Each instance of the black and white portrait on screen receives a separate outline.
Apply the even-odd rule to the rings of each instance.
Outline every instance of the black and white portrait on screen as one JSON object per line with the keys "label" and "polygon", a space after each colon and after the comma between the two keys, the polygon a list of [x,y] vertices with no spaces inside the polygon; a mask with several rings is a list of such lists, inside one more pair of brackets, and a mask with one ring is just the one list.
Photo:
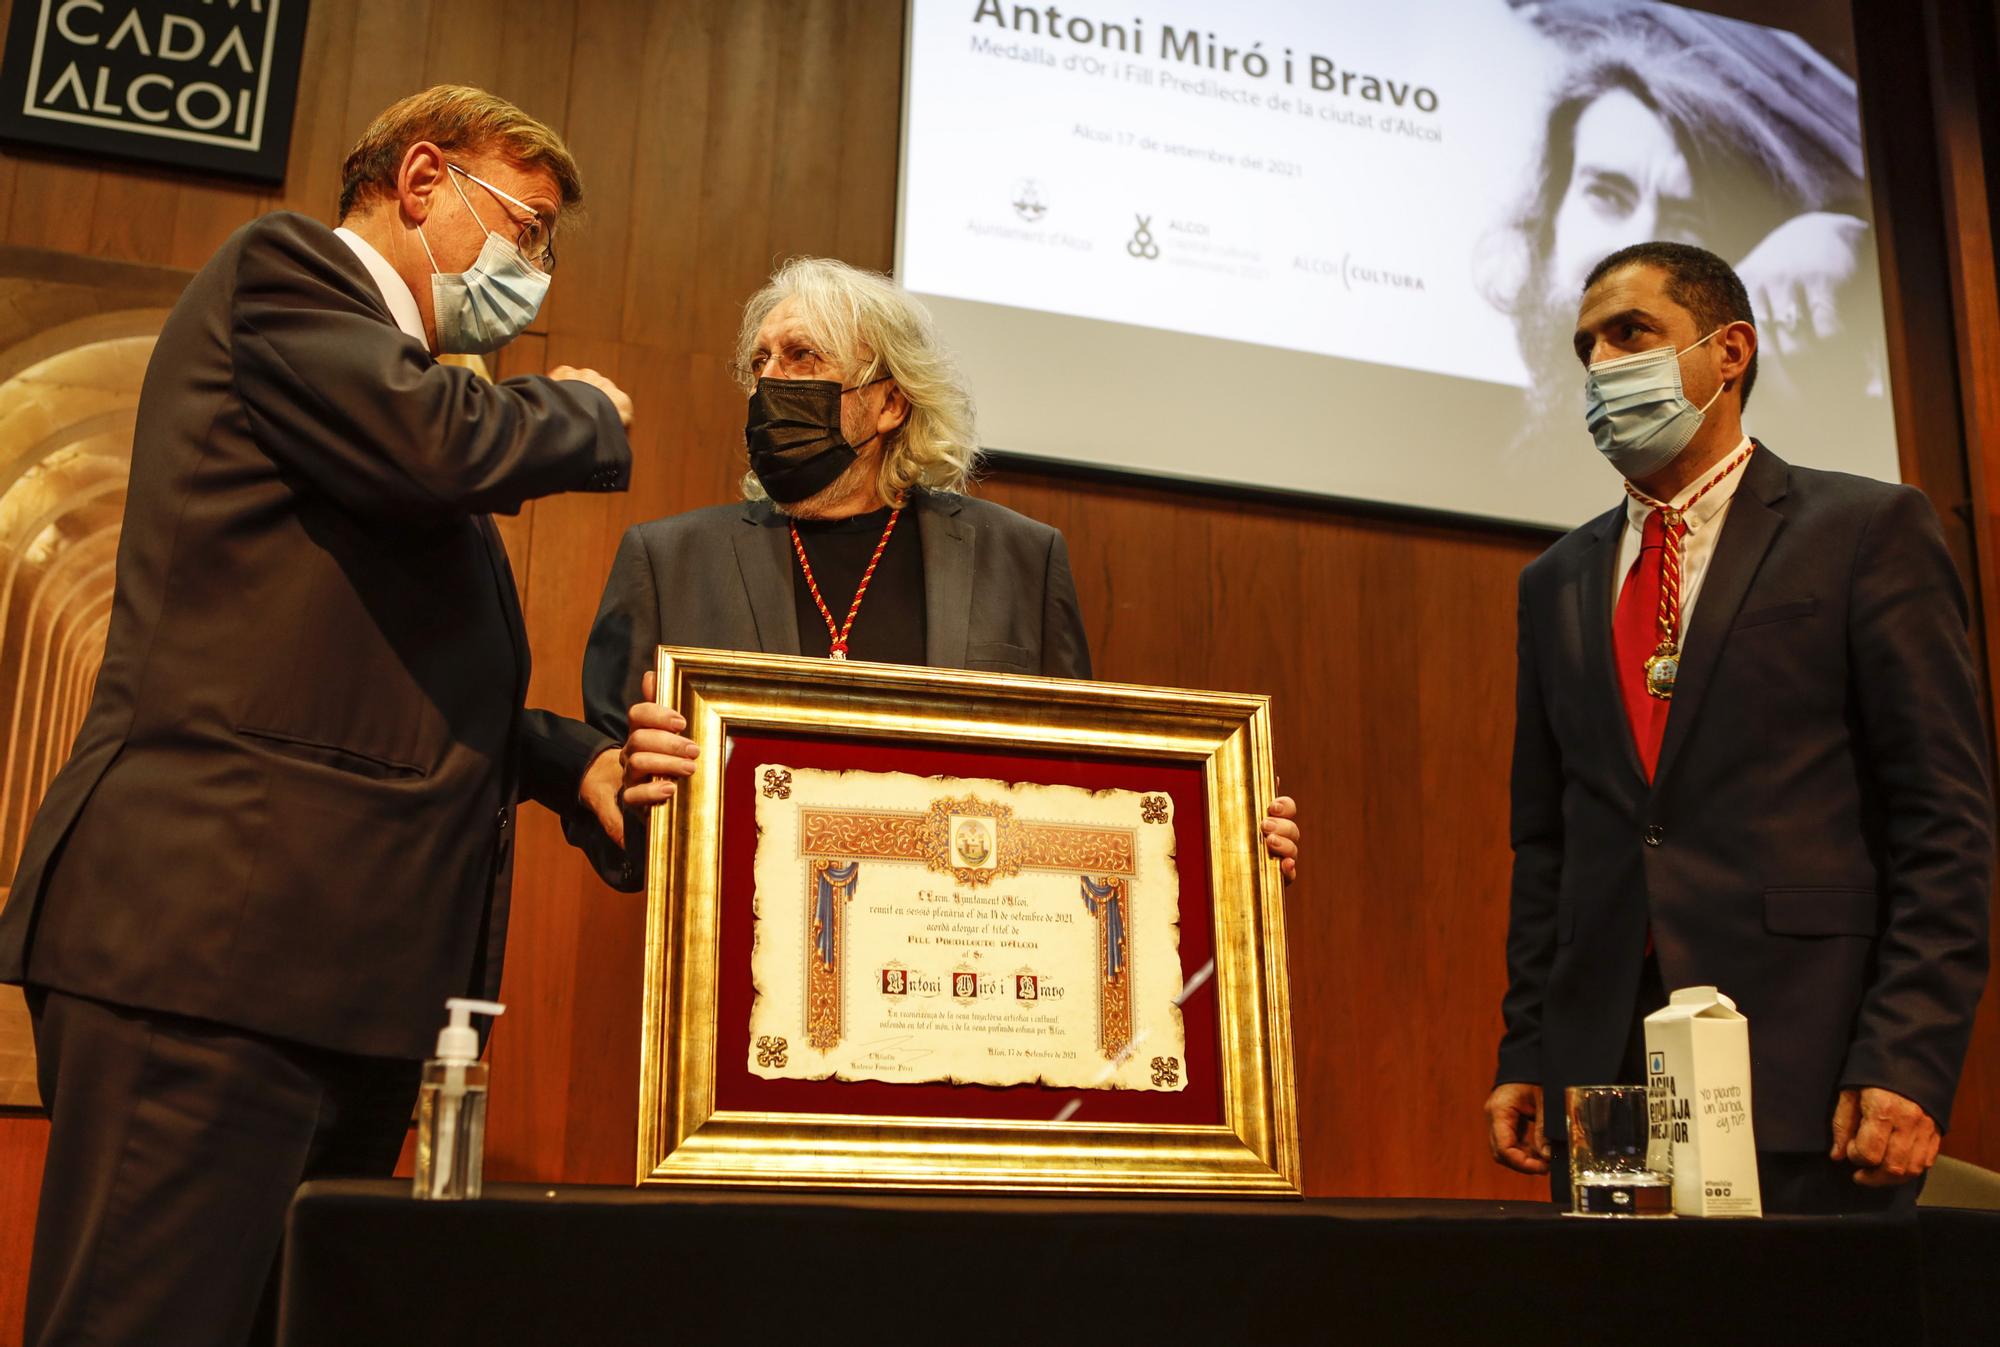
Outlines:
{"label": "black and white portrait on screen", "polygon": [[1522,191],[1481,244],[1478,272],[1488,300],[1512,317],[1528,375],[1522,421],[1506,452],[1506,475],[1523,478],[1563,471],[1586,441],[1570,334],[1584,277],[1596,261],[1630,242],[1659,239],[1696,243],[1729,259],[1748,288],[1763,343],[1751,424],[1808,461],[1825,438],[1892,440],[1877,259],[1855,79],[1795,34],[1649,0],[1507,0],[1558,54],[1538,144],[1531,147]]}

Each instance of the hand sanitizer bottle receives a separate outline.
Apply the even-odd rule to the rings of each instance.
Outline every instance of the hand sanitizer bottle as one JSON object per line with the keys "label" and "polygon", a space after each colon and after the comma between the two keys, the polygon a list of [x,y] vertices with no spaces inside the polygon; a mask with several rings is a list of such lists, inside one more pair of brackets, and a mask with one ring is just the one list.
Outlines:
{"label": "hand sanitizer bottle", "polygon": [[505,1012],[501,1004],[454,997],[446,1002],[451,1019],[438,1035],[436,1057],[424,1064],[419,1095],[413,1193],[417,1199],[470,1199],[480,1197],[482,1182],[483,1138],[489,1067],[478,1059],[480,1042],[468,1019],[473,1012],[496,1016]]}

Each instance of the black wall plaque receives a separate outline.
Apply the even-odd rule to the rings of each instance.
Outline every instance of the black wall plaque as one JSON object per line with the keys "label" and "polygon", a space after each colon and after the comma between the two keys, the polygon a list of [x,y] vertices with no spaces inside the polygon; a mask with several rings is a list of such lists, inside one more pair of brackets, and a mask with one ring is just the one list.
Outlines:
{"label": "black wall plaque", "polygon": [[0,72],[0,139],[20,144],[171,165],[271,184],[282,184],[299,78],[308,0],[15,0]]}

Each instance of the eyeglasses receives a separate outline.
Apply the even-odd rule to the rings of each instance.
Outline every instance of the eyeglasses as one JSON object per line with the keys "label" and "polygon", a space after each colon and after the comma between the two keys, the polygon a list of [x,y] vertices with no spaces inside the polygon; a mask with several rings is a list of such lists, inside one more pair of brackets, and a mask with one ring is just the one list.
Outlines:
{"label": "eyeglasses", "polygon": [[[553,238],[550,228],[532,208],[501,189],[454,164],[446,164],[449,170],[479,185],[504,203],[518,208],[528,216],[525,222],[517,220],[516,247],[525,259],[545,272],[553,272],[556,262]],[[471,203],[466,200],[467,209],[472,210]]]}
{"label": "eyeglasses", "polygon": [[769,353],[760,352],[752,356],[739,367],[739,375],[747,376],[747,382],[766,377],[781,379],[807,379],[831,377],[830,362],[817,350],[802,343],[794,343],[781,350]]}

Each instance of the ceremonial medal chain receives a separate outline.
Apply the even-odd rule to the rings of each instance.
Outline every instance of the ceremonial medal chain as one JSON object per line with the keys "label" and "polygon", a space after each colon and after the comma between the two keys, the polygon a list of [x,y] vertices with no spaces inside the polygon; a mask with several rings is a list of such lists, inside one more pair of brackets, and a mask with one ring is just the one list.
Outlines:
{"label": "ceremonial medal chain", "polygon": [[830,641],[830,659],[843,660],[847,659],[848,639],[867,589],[900,517],[900,508],[891,511],[885,528],[864,571],[843,624],[837,628],[818,586],[795,523],[790,528],[792,542],[811,596],[826,625]]}
{"label": "ceremonial medal chain", "polygon": [[1671,700],[1677,679],[1679,664],[1681,562],[1680,541],[1687,529],[1686,514],[1711,490],[1725,480],[1748,459],[1756,447],[1754,443],[1731,459],[1678,510],[1641,492],[1629,480],[1624,483],[1626,492],[1635,500],[1661,514],[1662,529],[1662,567],[1658,619],[1659,643],[1644,665],[1647,693],[1660,700]]}

